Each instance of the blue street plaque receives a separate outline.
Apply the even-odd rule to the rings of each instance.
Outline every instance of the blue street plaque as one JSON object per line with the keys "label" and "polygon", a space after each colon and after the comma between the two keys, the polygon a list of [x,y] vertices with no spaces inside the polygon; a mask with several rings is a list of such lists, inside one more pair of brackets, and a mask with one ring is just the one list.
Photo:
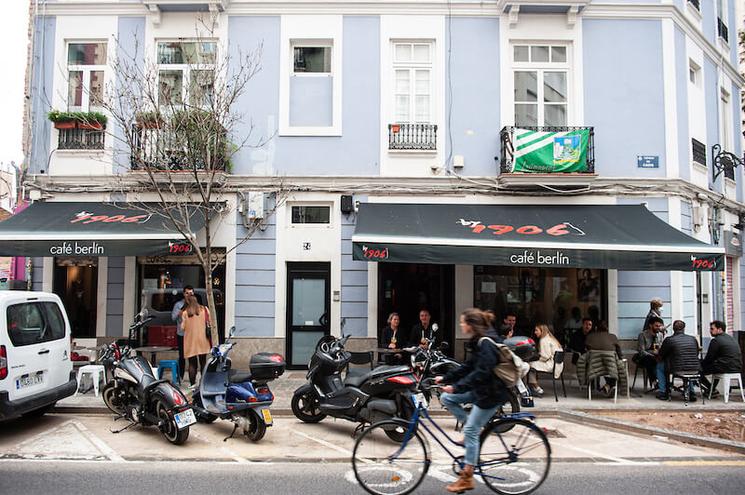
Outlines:
{"label": "blue street plaque", "polygon": [[655,155],[637,155],[637,168],[659,168],[659,156]]}

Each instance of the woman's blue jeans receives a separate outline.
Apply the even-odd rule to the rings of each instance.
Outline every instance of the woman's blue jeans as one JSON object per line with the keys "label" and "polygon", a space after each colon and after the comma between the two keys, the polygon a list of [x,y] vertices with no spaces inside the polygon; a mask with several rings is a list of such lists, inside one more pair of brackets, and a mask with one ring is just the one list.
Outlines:
{"label": "woman's blue jeans", "polygon": [[[443,393],[440,398],[441,404],[457,418],[464,426],[463,430],[465,447],[465,456],[464,460],[467,465],[476,466],[478,462],[480,447],[479,439],[482,428],[489,421],[496,411],[499,406],[483,409],[472,403],[475,399],[475,395],[471,391],[462,393]],[[462,404],[472,404],[472,408],[470,414],[463,409]]]}

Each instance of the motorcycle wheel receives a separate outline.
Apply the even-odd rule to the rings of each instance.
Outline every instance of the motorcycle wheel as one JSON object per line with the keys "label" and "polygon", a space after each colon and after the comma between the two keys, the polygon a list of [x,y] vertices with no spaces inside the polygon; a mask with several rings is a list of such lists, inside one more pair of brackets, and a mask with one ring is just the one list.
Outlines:
{"label": "motorcycle wheel", "polygon": [[117,389],[112,381],[104,386],[102,393],[102,398],[107,408],[117,415],[124,415],[126,410],[124,405],[121,401],[117,394]]}
{"label": "motorcycle wheel", "polygon": [[320,412],[319,402],[311,390],[306,390],[302,392],[295,392],[291,401],[291,408],[295,416],[302,421],[308,423],[317,423],[323,420],[327,416]]}
{"label": "motorcycle wheel", "polygon": [[189,433],[189,427],[179,430],[175,421],[169,414],[166,405],[159,399],[156,404],[156,414],[159,419],[165,423],[160,428],[161,434],[170,442],[175,445],[181,445],[188,439]]}
{"label": "motorcycle wheel", "polygon": [[[400,399],[401,409],[397,415],[400,418],[406,421],[410,421],[413,415],[414,411],[413,405],[408,397],[401,396]],[[384,429],[386,436],[394,442],[399,443],[403,442],[407,429],[403,424],[394,428]]]}
{"label": "motorcycle wheel", "polygon": [[250,410],[247,415],[249,422],[249,430],[243,433],[252,441],[256,442],[260,441],[264,436],[266,432],[267,427],[264,421],[254,410]]}
{"label": "motorcycle wheel", "polygon": [[217,420],[218,416],[215,415],[208,412],[202,412],[203,406],[199,392],[199,389],[194,389],[192,403],[200,409],[194,409],[196,419],[200,423],[206,424],[210,424]]}

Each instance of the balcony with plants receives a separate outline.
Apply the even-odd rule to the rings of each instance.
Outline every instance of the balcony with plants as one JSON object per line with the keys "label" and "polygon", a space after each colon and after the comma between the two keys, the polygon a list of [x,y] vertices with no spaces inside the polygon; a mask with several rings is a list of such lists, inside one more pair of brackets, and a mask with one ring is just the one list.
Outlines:
{"label": "balcony with plants", "polygon": [[65,111],[53,110],[48,113],[48,119],[52,122],[58,133],[57,150],[103,150],[105,145],[105,131],[108,118],[105,114],[97,112]]}

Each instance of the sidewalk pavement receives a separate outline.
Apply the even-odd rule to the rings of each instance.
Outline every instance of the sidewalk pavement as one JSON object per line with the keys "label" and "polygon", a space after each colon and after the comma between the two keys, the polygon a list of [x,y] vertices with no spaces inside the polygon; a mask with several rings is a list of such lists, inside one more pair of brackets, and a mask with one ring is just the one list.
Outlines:
{"label": "sidewalk pavement", "polygon": [[[626,391],[619,390],[617,402],[601,393],[594,393],[591,402],[587,397],[587,389],[580,390],[575,379],[565,379],[567,397],[562,396],[561,383],[557,383],[559,398],[559,402],[555,401],[550,380],[540,382],[545,392],[543,398],[535,398],[535,408],[522,408],[524,412],[548,413],[556,411],[642,410],[658,411],[663,410],[731,410],[736,411],[745,410],[745,404],[741,401],[739,393],[731,394],[729,403],[725,405],[722,395],[703,404],[700,397],[697,402],[685,406],[681,395],[674,392],[672,401],[661,401],[656,398],[654,393],[643,394],[638,383],[636,390],[631,391],[630,398],[626,398]],[[284,375],[269,384],[275,396],[273,411],[276,416],[292,415],[290,404],[294,391],[305,383],[306,371],[287,371]],[[60,412],[83,412],[98,413],[108,411],[100,398],[95,397],[92,391],[74,396],[58,401],[56,409]],[[436,411],[441,410],[438,400],[432,402],[431,410]],[[181,389],[186,392],[188,388],[188,379],[181,382]]]}

